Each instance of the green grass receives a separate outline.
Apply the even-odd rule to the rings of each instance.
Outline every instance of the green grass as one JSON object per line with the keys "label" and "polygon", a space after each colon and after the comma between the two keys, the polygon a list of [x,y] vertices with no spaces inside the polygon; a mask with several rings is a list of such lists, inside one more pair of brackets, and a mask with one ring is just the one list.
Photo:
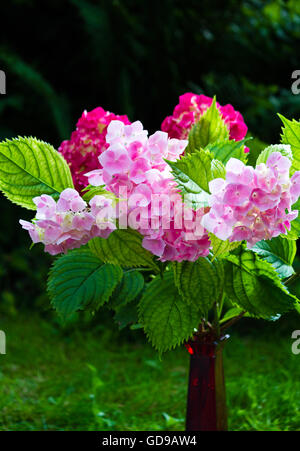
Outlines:
{"label": "green grass", "polygon": [[[64,331],[53,321],[47,321],[36,315],[22,314],[15,318],[1,319],[0,328],[7,333],[7,355],[0,355],[0,430],[183,430],[185,410],[188,368],[188,355],[184,348],[165,354],[161,362],[153,349],[144,341],[137,331],[137,338],[129,340],[127,333],[119,333],[113,325],[109,328],[82,330],[78,329]],[[225,366],[229,412],[229,427],[233,430],[300,430],[300,357],[291,353],[291,331],[297,328],[290,320],[282,320],[281,324],[257,323],[245,319],[239,333],[235,331],[225,349]]]}

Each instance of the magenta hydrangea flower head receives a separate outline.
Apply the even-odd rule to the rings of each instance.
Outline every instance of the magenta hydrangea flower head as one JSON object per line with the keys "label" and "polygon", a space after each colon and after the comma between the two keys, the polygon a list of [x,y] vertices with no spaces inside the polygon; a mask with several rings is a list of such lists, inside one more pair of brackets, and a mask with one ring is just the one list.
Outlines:
{"label": "magenta hydrangea flower head", "polygon": [[71,171],[75,187],[80,192],[87,184],[87,180],[84,176],[85,173],[94,169],[99,166],[98,157],[108,146],[106,142],[107,127],[112,120],[118,120],[126,124],[130,124],[129,118],[125,115],[119,116],[109,112],[100,107],[98,107],[89,112],[84,111],[76,126],[76,130],[72,132],[70,140],[66,140],[61,143],[59,150],[69,164]]}
{"label": "magenta hydrangea flower head", "polygon": [[230,159],[226,165],[226,179],[215,179],[209,183],[209,188],[211,193],[209,201],[211,209],[202,219],[202,226],[222,240],[237,241],[246,240],[250,248],[261,240],[269,240],[281,234],[287,234],[293,220],[298,216],[298,210],[292,210],[292,206],[298,199],[300,192],[300,172],[295,172],[290,179],[289,172],[291,165],[290,159],[275,150],[268,158],[266,162],[258,164],[255,169],[234,158]]}
{"label": "magenta hydrangea flower head", "polygon": [[[195,122],[198,121],[205,111],[211,106],[213,99],[204,95],[197,95],[189,92],[179,97],[179,104],[175,106],[174,110],[172,115],[165,118],[161,126],[162,130],[168,133],[169,137],[180,139],[187,139],[190,130]],[[248,129],[240,112],[236,111],[230,103],[222,107],[218,102],[216,104],[229,130],[229,137],[234,140],[239,141],[245,137]]]}

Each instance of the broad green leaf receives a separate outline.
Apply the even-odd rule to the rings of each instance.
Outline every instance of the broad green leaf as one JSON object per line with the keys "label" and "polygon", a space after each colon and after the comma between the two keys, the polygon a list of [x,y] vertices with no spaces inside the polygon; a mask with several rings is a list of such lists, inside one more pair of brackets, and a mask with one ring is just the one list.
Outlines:
{"label": "broad green leaf", "polygon": [[214,156],[214,158],[220,160],[224,165],[228,162],[230,158],[236,158],[246,163],[247,159],[247,155],[244,151],[244,144],[246,140],[237,141],[231,140],[222,140],[224,141],[219,141],[211,143],[206,146],[204,150],[210,151]]}
{"label": "broad green leaf", "polygon": [[231,242],[228,240],[224,241],[218,238],[213,234],[209,233],[210,240],[211,242],[212,250],[214,258],[217,257],[222,257],[229,253],[232,250],[238,247],[241,243],[242,242]]}
{"label": "broad green leaf", "polygon": [[105,303],[109,298],[122,277],[122,268],[109,264],[104,264],[97,256],[87,249],[81,249],[72,251],[65,255],[58,258],[54,263],[49,273],[48,286],[48,291],[54,307],[61,315],[65,317],[77,311],[87,307],[96,309]]}
{"label": "broad green leaf", "polygon": [[295,121],[294,119],[291,121],[279,114],[279,116],[284,125],[282,129],[281,141],[283,144],[287,144],[291,146],[293,156],[293,160],[292,164],[291,173],[292,174],[296,171],[300,170],[300,121]]}
{"label": "broad green leaf", "polygon": [[133,267],[144,266],[155,270],[159,273],[159,269],[154,260],[153,254],[152,254],[147,250],[142,247],[142,236],[136,231],[132,229],[118,229],[111,233],[107,239],[99,238],[95,238],[89,242],[89,246],[92,252],[98,256],[103,261],[107,263],[117,264],[123,267]]}
{"label": "broad green leaf", "polygon": [[176,262],[173,263],[174,275],[174,280],[180,294],[187,303],[192,303],[198,307],[203,316],[207,316],[208,310],[218,299],[223,290],[224,278],[223,265],[216,260],[212,263],[209,258],[201,257],[195,262],[184,261],[180,263]]}
{"label": "broad green leaf", "polygon": [[216,100],[214,97],[212,104],[194,125],[191,130],[188,138],[189,142],[187,147],[184,153],[191,153],[201,148],[205,148],[208,144],[223,140],[229,139],[229,131],[226,124],[221,115],[221,114],[216,105]]}
{"label": "broad green leaf", "polygon": [[262,163],[266,163],[269,157],[272,153],[277,152],[281,153],[283,156],[288,157],[292,162],[293,158],[290,145],[282,144],[278,144],[274,145],[271,145],[264,149],[259,155],[256,162],[256,166]]}
{"label": "broad green leaf", "polygon": [[274,267],[280,278],[286,278],[291,276],[294,272],[292,265],[296,254],[297,249],[295,241],[283,239],[282,237],[276,237],[271,240],[261,241],[257,243],[251,250],[258,254],[263,259],[270,263]]}
{"label": "broad green leaf", "polygon": [[186,155],[181,159],[174,162],[167,161],[172,170],[174,178],[178,185],[183,196],[186,205],[191,205],[196,209],[203,207],[208,205],[209,189],[208,183],[213,179],[211,167],[212,161],[213,160],[212,155],[208,152],[200,150],[188,155]]}
{"label": "broad green leaf", "polygon": [[131,324],[134,324],[138,322],[138,306],[136,302],[134,301],[135,302],[130,302],[130,303],[119,307],[114,316],[114,320],[118,325],[120,330]]}
{"label": "broad green leaf", "polygon": [[42,194],[47,194],[57,199],[62,191],[67,188],[74,188],[69,167],[64,159],[51,145],[32,137],[26,138],[19,137],[18,139],[7,140],[0,143],[0,189],[8,199],[17,204],[35,211],[36,207],[32,200],[33,198]]}
{"label": "broad green leaf", "polygon": [[144,278],[139,271],[135,271],[129,270],[128,272],[124,272],[124,274],[120,282],[114,291],[110,300],[109,305],[114,309],[119,309],[120,307],[125,305],[137,298],[138,295],[140,294],[144,287]]}
{"label": "broad green leaf", "polygon": [[283,313],[294,308],[298,301],[296,297],[290,294],[286,287],[284,286],[275,270],[269,262],[260,259],[257,254],[241,247],[232,254],[227,257],[224,262],[225,278],[225,291],[229,299],[235,304],[250,313],[256,316],[268,319],[270,316]]}
{"label": "broad green leaf", "polygon": [[147,335],[154,347],[161,353],[171,349],[180,344],[192,336],[195,328],[199,328],[200,316],[197,306],[191,303],[189,304],[181,298],[175,285],[172,272],[165,273],[163,280],[158,276],[149,284],[139,304],[139,322],[142,324]]}

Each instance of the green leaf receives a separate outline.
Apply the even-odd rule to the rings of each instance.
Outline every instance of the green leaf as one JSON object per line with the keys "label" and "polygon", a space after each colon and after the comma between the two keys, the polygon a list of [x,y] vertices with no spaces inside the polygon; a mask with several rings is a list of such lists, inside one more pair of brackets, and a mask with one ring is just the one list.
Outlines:
{"label": "green leaf", "polygon": [[[244,309],[237,307],[233,307],[228,310],[220,321],[220,325],[238,316],[243,312],[245,311]],[[263,318],[269,321],[277,321],[282,316],[279,314],[272,316]],[[243,315],[243,318],[256,318],[256,316],[247,312]]]}
{"label": "green leaf", "polygon": [[214,158],[220,160],[224,165],[228,162],[230,158],[236,158],[246,163],[247,159],[247,155],[244,151],[244,144],[246,139],[239,141],[229,140],[225,140],[211,143],[206,146],[204,150],[210,151],[214,156]]}
{"label": "green leaf", "polygon": [[201,150],[200,151],[196,151],[192,154],[186,155],[179,160],[173,162],[167,161],[172,170],[173,176],[179,187],[181,192],[184,196],[185,204],[191,204],[196,209],[208,205],[209,182],[213,179],[211,168],[212,160],[213,160],[212,155],[208,152]]}
{"label": "green leaf", "polygon": [[131,324],[134,324],[138,322],[138,307],[136,302],[132,302],[130,303],[120,307],[116,312],[114,316],[114,320],[118,325],[120,330]]}
{"label": "green leaf", "polygon": [[[233,307],[229,309],[222,318],[220,322],[220,324],[222,324],[227,321],[238,316],[244,311],[242,308],[237,307]],[[244,316],[246,316],[245,314]]]}
{"label": "green leaf", "polygon": [[225,167],[223,163],[217,159],[213,159],[211,163],[211,173],[212,179],[219,178],[221,178],[225,179],[226,177],[226,171]]}
{"label": "green leaf", "polygon": [[291,146],[293,156],[293,160],[292,164],[291,173],[292,174],[296,171],[300,170],[300,121],[295,121],[294,119],[291,121],[279,114],[279,116],[285,126],[282,129],[281,141],[283,144],[287,144]]}
{"label": "green leaf", "polygon": [[149,284],[139,304],[139,322],[142,324],[147,335],[154,347],[162,353],[175,347],[191,337],[194,333],[194,329],[198,327],[200,319],[200,315],[197,307],[193,304],[186,303],[180,296],[174,282],[173,273],[165,273],[163,280],[158,276]]}
{"label": "green leaf", "polygon": [[256,162],[256,166],[262,163],[266,163],[269,157],[272,153],[277,152],[281,153],[283,156],[288,157],[292,162],[293,158],[290,146],[285,144],[279,144],[275,145],[271,145],[264,149],[259,155]]}
{"label": "green leaf", "polygon": [[144,287],[144,278],[139,271],[134,271],[130,270],[124,273],[123,277],[118,285],[114,291],[109,304],[112,308],[117,309],[133,301],[140,294]]}
{"label": "green leaf", "polygon": [[184,261],[180,263],[176,262],[173,263],[174,275],[175,284],[184,300],[188,303],[192,303],[198,307],[203,316],[207,316],[208,310],[218,299],[223,290],[224,278],[223,265],[215,259],[213,263],[207,258],[201,257],[195,262]]}
{"label": "green leaf", "polygon": [[67,188],[74,188],[69,167],[64,159],[51,145],[32,137],[26,138],[19,137],[18,139],[7,140],[0,143],[0,189],[8,199],[17,204],[35,211],[36,207],[32,200],[33,198],[42,194],[47,194],[57,199],[62,191]]}
{"label": "green leaf", "polygon": [[232,254],[227,257],[224,262],[225,280],[225,291],[228,297],[233,303],[256,316],[268,319],[270,316],[285,312],[294,308],[298,301],[296,297],[290,294],[286,287],[284,286],[274,268],[266,261],[261,260],[257,254],[241,247]]}
{"label": "green leaf", "polygon": [[223,140],[229,139],[229,131],[216,105],[216,100],[214,97],[212,104],[194,125],[191,130],[188,138],[189,142],[187,147],[184,153],[191,153],[201,148],[205,148],[208,144]]}
{"label": "green leaf", "polygon": [[261,241],[257,243],[251,250],[258,254],[263,259],[270,263],[274,267],[280,278],[286,278],[291,276],[294,272],[292,265],[296,254],[297,249],[296,244],[294,241],[284,239],[281,237],[276,237],[271,240]]}
{"label": "green leaf", "polygon": [[242,242],[231,242],[228,240],[224,241],[218,238],[213,234],[209,233],[210,240],[211,242],[212,250],[214,258],[217,257],[222,257],[226,255],[232,250],[238,247],[241,243]]}
{"label": "green leaf", "polygon": [[300,236],[300,218],[298,214],[298,217],[291,222],[291,228],[288,232],[287,230],[287,234],[281,234],[280,236],[284,239],[288,240],[292,240],[296,241]]}
{"label": "green leaf", "polygon": [[88,187],[83,190],[84,191],[86,191],[82,196],[85,201],[88,202],[95,196],[98,195],[102,195],[106,197],[116,201],[118,200],[117,198],[113,193],[108,191],[103,187],[102,186],[96,187],[89,185]]}
{"label": "green leaf", "polygon": [[155,270],[159,273],[159,269],[154,260],[153,255],[147,250],[142,247],[142,241],[143,237],[136,231],[132,229],[119,229],[111,233],[107,239],[99,238],[95,238],[89,242],[89,246],[92,252],[98,256],[101,260],[105,262],[119,265],[123,267],[133,267],[144,266]]}
{"label": "green leaf", "polygon": [[48,282],[48,291],[54,307],[62,316],[66,317],[78,310],[82,310],[86,307],[97,308],[101,306],[107,301],[122,277],[122,268],[109,264],[104,264],[98,257],[88,250],[82,249],[80,250],[75,250],[57,259],[50,270]]}

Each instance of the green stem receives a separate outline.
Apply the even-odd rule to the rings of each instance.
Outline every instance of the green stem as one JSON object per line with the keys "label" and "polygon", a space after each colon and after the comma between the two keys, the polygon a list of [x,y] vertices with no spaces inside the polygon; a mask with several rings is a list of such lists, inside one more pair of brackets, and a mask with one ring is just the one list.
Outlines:
{"label": "green stem", "polygon": [[246,311],[243,311],[237,316],[226,322],[221,328],[221,332],[222,332],[237,322],[245,315]]}
{"label": "green stem", "polygon": [[142,267],[138,268],[140,267],[135,267],[137,268],[132,268],[128,270],[124,270],[125,274],[126,273],[137,271],[153,271],[153,269],[152,268]]}
{"label": "green stem", "polygon": [[218,308],[219,314],[218,312],[219,318],[219,319],[221,318],[223,307],[225,298],[225,294],[223,291],[222,294],[221,294]]}
{"label": "green stem", "polygon": [[220,330],[219,313],[219,306],[218,302],[215,302],[213,309],[214,309],[214,316],[213,327],[215,330],[218,338],[220,335]]}

